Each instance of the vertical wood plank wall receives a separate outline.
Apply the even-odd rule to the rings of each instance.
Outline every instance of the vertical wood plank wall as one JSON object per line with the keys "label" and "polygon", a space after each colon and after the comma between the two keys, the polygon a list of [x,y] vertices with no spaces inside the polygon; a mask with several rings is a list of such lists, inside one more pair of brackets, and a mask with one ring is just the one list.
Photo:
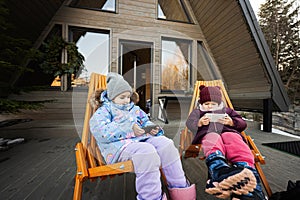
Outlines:
{"label": "vertical wood plank wall", "polygon": [[[133,1],[123,0],[117,0],[117,14],[113,13],[90,10],[77,8],[73,8],[65,6],[58,11],[53,20],[54,23],[68,24],[73,26],[102,29],[105,30],[110,30],[111,35],[111,55],[110,59],[111,63],[111,71],[118,71],[119,41],[121,39],[125,39],[139,41],[151,42],[154,44],[153,61],[153,82],[158,83],[160,82],[161,37],[165,36],[196,41],[206,41],[199,26],[196,22],[192,24],[160,20],[157,19],[157,0],[137,0]],[[158,94],[160,91],[159,85],[154,85],[154,94]],[[193,60],[193,66],[197,66],[196,60]],[[198,51],[194,48],[192,52],[196,53]]]}
{"label": "vertical wood plank wall", "polygon": [[[200,25],[206,40],[213,55],[218,65],[223,78],[227,86],[227,90],[231,98],[235,105],[242,105],[255,108],[262,107],[263,101],[257,101],[257,99],[263,99],[270,98],[272,89],[271,82],[266,74],[265,68],[259,56],[260,55],[254,43],[248,28],[244,20],[242,10],[237,1],[215,0],[190,0],[191,7],[194,9],[194,14]],[[239,103],[234,102],[238,99]]]}
{"label": "vertical wood plank wall", "polygon": [[[188,9],[194,20],[194,24],[175,22],[157,19],[157,0],[117,0],[117,13],[113,13],[77,8],[73,8],[66,6],[61,7],[52,20],[55,23],[73,26],[101,29],[110,31],[111,37],[110,59],[112,71],[118,71],[119,39],[125,39],[139,41],[152,42],[154,47],[153,58],[152,80],[154,83],[161,83],[161,77],[160,67],[161,59],[161,38],[162,36],[193,40],[193,54],[192,65],[197,67],[197,41],[203,41],[207,49],[210,53],[214,62],[219,68],[230,96],[234,104],[250,108],[262,107],[262,101],[257,101],[257,99],[271,98],[272,86],[265,69],[252,37],[244,20],[241,16],[243,16],[241,9],[237,1],[219,0],[192,0],[186,1]],[[157,84],[153,88],[153,95],[155,96],[160,93],[160,86]],[[196,71],[193,76],[195,82]]]}

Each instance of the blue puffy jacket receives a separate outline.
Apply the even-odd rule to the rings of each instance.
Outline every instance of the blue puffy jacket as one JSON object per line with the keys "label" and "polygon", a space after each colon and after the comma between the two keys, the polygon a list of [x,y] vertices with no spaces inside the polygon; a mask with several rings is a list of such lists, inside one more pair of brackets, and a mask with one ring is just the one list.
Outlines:
{"label": "blue puffy jacket", "polygon": [[[149,119],[146,113],[139,107],[131,103],[124,105],[119,105],[114,103],[107,98],[107,92],[103,91],[100,97],[100,101],[103,102],[101,108],[100,106],[90,119],[90,131],[94,136],[101,151],[102,154],[107,164],[116,163],[123,149],[130,143],[142,141],[150,137],[154,137],[152,135],[146,134],[138,137],[134,135],[132,127],[135,123],[142,127],[154,125]],[[163,134],[163,130],[161,130],[160,135]]]}

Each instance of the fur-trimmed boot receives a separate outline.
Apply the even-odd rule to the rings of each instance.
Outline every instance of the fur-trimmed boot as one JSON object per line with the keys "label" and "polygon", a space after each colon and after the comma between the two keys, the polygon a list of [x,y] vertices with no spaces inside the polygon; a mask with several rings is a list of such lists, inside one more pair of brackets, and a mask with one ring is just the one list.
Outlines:
{"label": "fur-trimmed boot", "polygon": [[171,200],[196,200],[196,188],[195,184],[192,184],[191,186],[184,188],[169,188],[169,193]]}
{"label": "fur-trimmed boot", "polygon": [[207,183],[205,191],[210,194],[214,195],[218,198],[226,199],[230,197],[232,193],[239,194],[237,195],[247,194],[253,191],[256,186],[256,179],[254,175],[251,170],[242,166],[229,166],[224,156],[221,151],[217,151],[207,156],[206,160],[206,164],[208,168],[210,179]]}
{"label": "fur-trimmed boot", "polygon": [[265,194],[263,193],[262,188],[260,181],[259,175],[256,169],[255,169],[251,167],[245,162],[237,162],[233,164],[240,167],[248,168],[247,169],[251,170],[254,175],[255,176],[257,185],[256,186],[253,191],[248,193],[249,194],[238,195],[233,193],[232,198],[232,200],[238,200],[236,199],[243,200],[266,200]]}

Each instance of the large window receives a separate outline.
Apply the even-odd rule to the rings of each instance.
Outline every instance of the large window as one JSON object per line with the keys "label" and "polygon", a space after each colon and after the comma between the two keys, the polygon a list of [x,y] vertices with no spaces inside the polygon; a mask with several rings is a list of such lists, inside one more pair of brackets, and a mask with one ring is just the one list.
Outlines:
{"label": "large window", "polygon": [[166,20],[182,22],[191,23],[191,20],[187,10],[183,1],[181,0],[158,0],[158,19],[162,19]]}
{"label": "large window", "polygon": [[71,1],[70,6],[75,7],[90,9],[105,11],[116,12],[116,0],[72,0],[72,3]]}
{"label": "large window", "polygon": [[105,31],[75,27],[70,27],[70,40],[76,42],[76,46],[77,46],[79,51],[85,58],[84,64],[85,68],[78,77],[88,80],[92,72],[99,73],[106,75],[109,69],[109,32]]}
{"label": "large window", "polygon": [[191,57],[192,41],[179,39],[169,38],[163,37],[162,40],[161,70],[161,89],[163,93],[169,91],[176,92],[185,91],[189,90],[191,79]]}

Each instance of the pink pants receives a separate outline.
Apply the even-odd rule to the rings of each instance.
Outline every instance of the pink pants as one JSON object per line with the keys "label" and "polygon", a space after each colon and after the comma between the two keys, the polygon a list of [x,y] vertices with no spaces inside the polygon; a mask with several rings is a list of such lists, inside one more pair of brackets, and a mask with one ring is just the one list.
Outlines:
{"label": "pink pants", "polygon": [[217,150],[221,151],[228,161],[232,163],[239,162],[244,162],[248,163],[249,166],[254,168],[254,157],[249,147],[244,141],[242,138],[242,136],[236,133],[232,132],[225,132],[221,134],[220,134],[212,132],[205,135],[202,140],[202,145],[203,151],[206,157]]}

